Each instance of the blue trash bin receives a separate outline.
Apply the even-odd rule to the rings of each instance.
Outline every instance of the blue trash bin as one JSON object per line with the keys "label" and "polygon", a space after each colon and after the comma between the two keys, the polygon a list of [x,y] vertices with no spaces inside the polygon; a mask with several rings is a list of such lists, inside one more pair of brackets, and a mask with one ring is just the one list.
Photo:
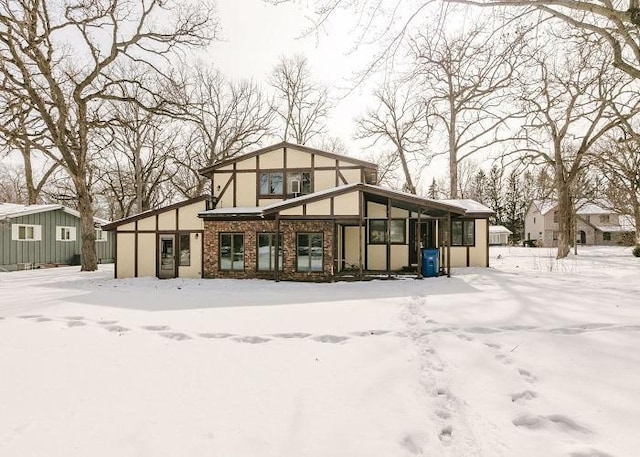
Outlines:
{"label": "blue trash bin", "polygon": [[422,249],[422,273],[423,277],[437,277],[439,273],[438,271],[439,253],[439,249]]}

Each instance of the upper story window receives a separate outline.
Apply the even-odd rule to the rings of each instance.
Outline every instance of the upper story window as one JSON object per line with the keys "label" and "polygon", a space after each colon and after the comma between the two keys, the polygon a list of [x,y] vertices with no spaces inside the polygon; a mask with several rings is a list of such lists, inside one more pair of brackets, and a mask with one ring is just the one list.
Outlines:
{"label": "upper story window", "polygon": [[599,222],[602,223],[609,223],[610,221],[610,215],[600,215],[599,218]]}
{"label": "upper story window", "polygon": [[312,179],[312,173],[309,171],[303,171],[299,172],[287,172],[287,194],[301,195],[308,194],[313,192]]}
{"label": "upper story window", "polygon": [[76,227],[60,226],[56,226],[56,241],[76,241]]}
{"label": "upper story window", "polygon": [[283,175],[284,175],[282,171],[278,171],[276,172],[261,172],[259,176],[260,176],[260,195],[264,196],[275,195],[283,195]]}
{"label": "upper story window", "polygon": [[37,241],[41,240],[41,226],[37,225],[23,224],[12,224],[12,240],[17,241]]}

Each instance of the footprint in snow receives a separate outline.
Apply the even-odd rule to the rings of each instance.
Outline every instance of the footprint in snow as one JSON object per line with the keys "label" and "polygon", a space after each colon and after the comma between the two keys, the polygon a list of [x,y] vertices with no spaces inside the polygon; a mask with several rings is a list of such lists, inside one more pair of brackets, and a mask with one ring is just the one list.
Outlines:
{"label": "footprint in snow", "polygon": [[374,336],[384,335],[390,333],[390,331],[386,330],[368,330],[364,331],[359,331],[350,333],[350,335],[361,337]]}
{"label": "footprint in snow", "polygon": [[341,343],[349,339],[349,338],[344,336],[328,335],[319,335],[321,336],[316,336],[312,338],[313,340],[324,343],[332,343],[334,344]]}
{"label": "footprint in snow", "polygon": [[451,414],[447,411],[443,410],[437,410],[435,414],[436,414],[436,416],[442,419],[446,420],[451,418]]}
{"label": "footprint in snow", "polygon": [[492,349],[500,349],[501,347],[500,345],[495,343],[485,342],[484,345]]}
{"label": "footprint in snow", "polygon": [[34,321],[39,322],[49,322],[53,320],[53,319],[46,317],[39,317],[34,319],[36,320]]}
{"label": "footprint in snow", "polygon": [[512,361],[504,354],[497,354],[496,356],[495,354],[495,359],[500,361],[506,365],[508,365],[512,363]]}
{"label": "footprint in snow", "polygon": [[184,333],[178,332],[160,332],[159,335],[172,340],[181,341],[192,339],[190,336]]}
{"label": "footprint in snow", "polygon": [[526,381],[530,383],[534,383],[536,381],[536,377],[528,371],[523,369],[518,369],[518,372],[522,378]]}
{"label": "footprint in snow", "polygon": [[268,339],[270,338],[266,338],[255,336],[245,336],[243,337],[237,337],[232,339],[235,341],[245,343],[254,344],[258,344],[265,343],[272,340]]}
{"label": "footprint in snow", "polygon": [[588,449],[590,450],[580,451],[574,452],[570,454],[570,457],[613,457],[612,455],[595,449]]}
{"label": "footprint in snow", "polygon": [[104,328],[110,332],[115,333],[119,333],[121,334],[126,332],[130,330],[129,329],[121,326],[115,325],[111,325]]}
{"label": "footprint in snow", "polygon": [[515,426],[532,430],[549,429],[556,429],[568,433],[580,434],[583,435],[593,433],[589,429],[577,423],[572,419],[566,416],[555,414],[547,416],[537,416],[525,414],[525,415],[520,416],[512,421]]}
{"label": "footprint in snow", "polygon": [[302,339],[310,336],[312,335],[308,333],[298,332],[292,332],[290,333],[284,333],[272,334],[272,336],[277,338],[292,339]]}
{"label": "footprint in snow", "polygon": [[67,322],[67,326],[71,328],[72,327],[77,327],[86,326],[86,323],[80,320],[72,320]]}
{"label": "footprint in snow", "polygon": [[471,333],[486,334],[497,333],[502,332],[500,331],[502,330],[493,328],[477,327],[472,327],[467,329],[466,330],[466,331]]}
{"label": "footprint in snow", "polygon": [[97,323],[100,325],[111,325],[116,324],[119,322],[116,320],[102,320]]}
{"label": "footprint in snow", "polygon": [[423,452],[422,447],[419,443],[419,441],[422,441],[419,436],[413,435],[411,434],[404,437],[400,444],[410,453],[414,455],[424,455]]}
{"label": "footprint in snow", "polygon": [[42,317],[42,315],[36,314],[32,315],[22,315],[18,317],[21,319],[33,319]]}
{"label": "footprint in snow", "polygon": [[143,329],[151,331],[164,331],[169,330],[170,327],[165,325],[148,325],[142,327]]}
{"label": "footprint in snow", "polygon": [[229,333],[200,333],[199,336],[203,338],[214,339],[220,339],[235,336],[235,334]]}
{"label": "footprint in snow", "polygon": [[533,330],[537,328],[538,327],[533,326],[523,325],[510,325],[512,326],[507,326],[499,327],[499,329],[507,331],[522,331]]}
{"label": "footprint in snow", "polygon": [[465,341],[469,342],[474,341],[474,338],[471,337],[465,334],[458,334],[457,337],[462,340]]}
{"label": "footprint in snow", "polygon": [[85,317],[83,316],[68,316],[64,317],[64,319],[72,321],[80,321],[85,319]]}
{"label": "footprint in snow", "polygon": [[537,398],[537,393],[533,391],[529,390],[526,390],[521,392],[512,394],[511,397],[511,401],[515,403],[523,403],[530,400]]}
{"label": "footprint in snow", "polygon": [[439,438],[442,443],[446,445],[450,444],[452,440],[452,434],[453,430],[451,425],[445,427],[441,430],[439,434]]}

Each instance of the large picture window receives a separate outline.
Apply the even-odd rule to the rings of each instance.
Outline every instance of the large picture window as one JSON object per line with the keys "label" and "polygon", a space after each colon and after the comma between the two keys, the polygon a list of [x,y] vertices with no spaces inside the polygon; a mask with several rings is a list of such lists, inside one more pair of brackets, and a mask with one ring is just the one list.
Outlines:
{"label": "large picture window", "polygon": [[260,271],[274,271],[276,263],[276,242],[277,240],[278,264],[278,268],[281,272],[283,269],[283,238],[281,233],[276,241],[276,233],[259,233],[257,239],[258,239],[257,243],[257,269]]}
{"label": "large picture window", "polygon": [[[369,244],[387,244],[387,226],[388,220],[384,219],[377,220],[369,220]],[[390,232],[390,243],[395,244],[406,244],[406,219],[393,219],[389,222],[391,223]]]}
{"label": "large picture window", "polygon": [[297,236],[297,271],[323,271],[323,233],[299,233]]}
{"label": "large picture window", "polygon": [[283,172],[279,171],[280,172],[266,172],[260,173],[260,195],[264,196],[275,195],[283,195]]}
{"label": "large picture window", "polygon": [[242,234],[222,233],[224,234],[220,234],[220,270],[231,270],[233,271],[244,270],[244,235]]}
{"label": "large picture window", "polygon": [[311,176],[311,172],[287,172],[287,193],[290,194],[305,195],[313,192],[312,181]]}
{"label": "large picture window", "polygon": [[452,239],[451,246],[475,246],[475,220],[453,220],[452,223]]}

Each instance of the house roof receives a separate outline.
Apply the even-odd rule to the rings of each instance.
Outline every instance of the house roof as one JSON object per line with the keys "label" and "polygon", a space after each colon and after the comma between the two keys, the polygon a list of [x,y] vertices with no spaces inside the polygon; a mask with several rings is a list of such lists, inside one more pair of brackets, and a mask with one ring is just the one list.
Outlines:
{"label": "house roof", "polygon": [[514,233],[502,225],[498,225],[496,226],[489,226],[489,233],[492,234],[506,234],[510,235]]}
{"label": "house roof", "polygon": [[210,196],[204,195],[193,198],[164,207],[147,211],[134,215],[114,221],[105,225],[102,229],[111,230],[121,225],[137,221],[138,220],[168,211],[195,203],[206,200]]}
{"label": "house roof", "polygon": [[621,215],[619,218],[619,225],[594,225],[594,227],[600,231],[605,232],[635,232],[635,226],[634,221],[632,217],[627,215]]}
{"label": "house roof", "polygon": [[282,201],[263,207],[217,208],[199,213],[201,217],[206,218],[227,217],[231,215],[246,216],[255,216],[262,217],[273,214],[285,209],[344,194],[355,191],[361,191],[368,195],[389,198],[409,205],[416,208],[422,207],[454,213],[460,216],[468,215],[480,217],[494,214],[492,210],[472,200],[437,200],[420,197],[416,195],[383,188],[377,186],[361,183],[355,183],[340,186]]}
{"label": "house roof", "polygon": [[[31,205],[27,205],[7,203],[0,203],[0,220],[4,220],[40,213],[52,211],[61,210],[76,217],[80,218],[80,213],[77,211],[62,205],[54,204]],[[101,218],[94,217],[94,221],[102,225],[110,223],[109,221]]]}
{"label": "house roof", "polygon": [[365,161],[347,156],[328,152],[298,144],[286,142],[282,142],[265,147],[249,153],[221,161],[211,166],[200,169],[199,173],[207,177],[211,172],[234,163],[269,152],[286,147],[327,157],[340,160],[371,169],[377,169],[377,164]]}
{"label": "house roof", "polygon": [[[590,202],[584,199],[578,199],[576,202],[577,209],[576,213],[579,215],[597,215],[614,214],[615,212],[607,208],[610,206],[607,202],[603,200],[598,202],[599,203]],[[557,200],[534,200],[533,203],[538,209],[542,215],[545,215],[551,211],[556,209],[557,205]]]}

